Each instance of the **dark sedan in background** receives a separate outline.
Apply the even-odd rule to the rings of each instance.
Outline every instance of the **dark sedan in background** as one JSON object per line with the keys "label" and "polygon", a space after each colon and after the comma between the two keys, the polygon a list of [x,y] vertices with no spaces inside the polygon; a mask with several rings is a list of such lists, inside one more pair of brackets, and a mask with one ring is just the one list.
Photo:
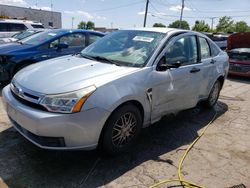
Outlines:
{"label": "dark sedan in background", "polygon": [[4,83],[9,81],[14,75],[17,72],[21,69],[31,64],[48,59],[66,55],[78,53],[90,44],[94,42],[100,38],[104,36],[104,34],[99,32],[84,30],[79,30],[55,29],[53,30],[47,30],[43,32],[36,34],[22,40],[20,40],[14,43],[4,44],[0,45],[0,82]]}

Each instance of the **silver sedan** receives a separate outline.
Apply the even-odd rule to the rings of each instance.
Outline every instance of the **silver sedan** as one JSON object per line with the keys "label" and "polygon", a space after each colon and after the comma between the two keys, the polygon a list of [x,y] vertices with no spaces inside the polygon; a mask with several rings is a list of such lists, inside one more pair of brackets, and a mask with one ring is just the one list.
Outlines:
{"label": "silver sedan", "polygon": [[228,55],[222,51],[207,37],[202,34],[190,31],[165,28],[144,28],[142,29],[134,29],[120,30],[110,34],[83,50],[80,54],[61,57],[49,60],[29,66],[16,74],[11,83],[3,89],[3,100],[9,117],[14,126],[23,136],[36,145],[42,148],[60,150],[93,149],[100,145],[106,152],[115,153],[125,151],[133,144],[140,133],[141,129],[159,120],[167,114],[194,107],[201,101],[208,107],[213,107],[216,103],[221,89],[228,72]]}

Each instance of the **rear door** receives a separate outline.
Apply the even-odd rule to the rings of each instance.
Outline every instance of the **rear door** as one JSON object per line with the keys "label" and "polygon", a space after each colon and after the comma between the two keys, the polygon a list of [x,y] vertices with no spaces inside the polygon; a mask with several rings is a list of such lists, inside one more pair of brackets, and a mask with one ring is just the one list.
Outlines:
{"label": "rear door", "polygon": [[[217,62],[219,57],[218,54],[221,51],[217,49],[217,55],[214,51],[215,49],[213,49],[213,55],[212,54],[212,49],[207,39],[204,37],[199,36],[198,39],[198,43],[200,47],[200,60],[203,65],[203,71],[202,69],[201,79],[203,80],[203,84],[200,86],[200,90],[199,92],[200,94],[199,99],[202,99],[207,98],[208,92],[213,84],[217,64],[219,63]],[[216,48],[216,46],[213,47]]]}

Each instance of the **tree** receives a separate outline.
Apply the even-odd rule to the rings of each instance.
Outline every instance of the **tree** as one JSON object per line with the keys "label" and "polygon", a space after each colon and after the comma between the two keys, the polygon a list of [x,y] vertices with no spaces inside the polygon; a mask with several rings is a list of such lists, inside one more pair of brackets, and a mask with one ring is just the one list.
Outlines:
{"label": "tree", "polygon": [[244,21],[238,21],[240,22],[236,22],[235,25],[235,32],[244,32],[248,31],[248,26],[246,22]]}
{"label": "tree", "polygon": [[219,20],[219,22],[216,27],[216,31],[219,32],[224,32],[226,33],[235,31],[234,30],[234,22],[235,21],[231,20],[231,17],[223,16],[225,17],[221,17]]}
{"label": "tree", "polygon": [[210,28],[208,24],[204,22],[206,21],[203,20],[199,21],[198,19],[195,23],[195,24],[192,29],[192,30],[202,32],[209,32],[210,30]]}
{"label": "tree", "polygon": [[179,20],[175,21],[173,23],[169,24],[169,26],[167,27],[174,28],[180,28],[179,25],[180,27],[180,23],[181,23],[181,29],[185,29],[190,30],[190,28],[188,22],[184,20],[180,22],[181,21]]}
{"label": "tree", "polygon": [[96,28],[95,27],[95,23],[91,21],[88,21],[87,23],[83,21],[81,21],[78,25],[78,29],[84,29],[88,30]]}
{"label": "tree", "polygon": [[153,27],[165,27],[167,26],[161,23],[154,23]]}
{"label": "tree", "polygon": [[82,21],[78,24],[78,29],[86,29],[86,22]]}
{"label": "tree", "polygon": [[88,21],[86,25],[87,25],[87,29],[94,29],[95,27],[95,23],[91,21]]}

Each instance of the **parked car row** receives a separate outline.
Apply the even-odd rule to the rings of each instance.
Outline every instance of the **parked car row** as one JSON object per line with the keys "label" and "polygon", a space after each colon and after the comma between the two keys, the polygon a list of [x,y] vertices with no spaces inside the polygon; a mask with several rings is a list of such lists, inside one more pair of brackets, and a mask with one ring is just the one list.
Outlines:
{"label": "parked car row", "polygon": [[[116,31],[105,36],[97,32],[78,30],[51,30],[39,33],[13,44],[5,44],[0,47],[2,78],[9,79],[17,72],[9,85],[3,89],[2,94],[5,108],[12,124],[23,136],[40,148],[59,150],[93,149],[99,146],[107,152],[112,153],[122,152],[132,147],[141,131],[141,129],[159,120],[167,114],[194,107],[201,102],[208,107],[213,107],[217,101],[229,68],[227,53],[221,50],[211,39],[200,33],[183,30],[163,28],[138,28]],[[22,65],[33,64],[18,71]],[[41,63],[32,63],[42,61]],[[93,41],[97,41],[90,45]]]}
{"label": "parked car row", "polygon": [[217,46],[224,50],[228,53],[230,59],[229,61],[230,65],[229,74],[239,76],[250,77],[250,32],[246,32],[242,33],[235,33],[228,35],[230,34],[212,33],[203,33],[207,36],[217,44]]}
{"label": "parked car row", "polygon": [[205,34],[207,36],[218,45],[218,48],[219,46],[222,50],[226,50],[227,46],[227,40],[230,35],[229,34],[217,33],[211,33],[203,32],[203,34]]}
{"label": "parked car row", "polygon": [[12,77],[20,70],[25,67],[34,63],[61,56],[78,53],[87,46],[92,43],[104,36],[104,34],[98,32],[83,30],[76,30],[56,29],[51,30],[36,31],[36,33],[30,36],[12,43],[4,44],[0,45],[0,82],[9,82]]}
{"label": "parked car row", "polygon": [[0,19],[0,38],[8,38],[21,31],[24,31],[28,29],[44,29],[44,27],[42,23],[26,20],[8,19]]}
{"label": "parked car row", "polygon": [[246,32],[244,33],[240,33],[232,34],[228,39],[228,44],[227,51],[230,59],[229,60],[230,66],[229,70],[229,74],[233,75],[250,77],[250,32]]}
{"label": "parked car row", "polygon": [[44,31],[46,29],[27,29],[29,30],[21,31],[15,34],[10,37],[6,37],[0,38],[0,44],[8,43],[12,42],[16,42],[17,41],[28,37],[37,33]]}

